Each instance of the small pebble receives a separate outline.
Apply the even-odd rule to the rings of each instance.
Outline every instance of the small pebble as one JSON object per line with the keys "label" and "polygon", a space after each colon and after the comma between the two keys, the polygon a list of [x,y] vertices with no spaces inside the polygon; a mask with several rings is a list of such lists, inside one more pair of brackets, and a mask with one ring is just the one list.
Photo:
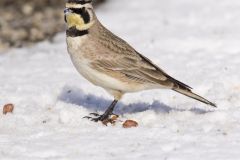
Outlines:
{"label": "small pebble", "polygon": [[137,127],[138,125],[138,123],[136,121],[132,120],[126,120],[123,124],[123,128],[128,128]]}
{"label": "small pebble", "polygon": [[6,104],[5,106],[4,104],[3,110],[3,114],[12,113],[14,108],[14,105],[12,104]]}

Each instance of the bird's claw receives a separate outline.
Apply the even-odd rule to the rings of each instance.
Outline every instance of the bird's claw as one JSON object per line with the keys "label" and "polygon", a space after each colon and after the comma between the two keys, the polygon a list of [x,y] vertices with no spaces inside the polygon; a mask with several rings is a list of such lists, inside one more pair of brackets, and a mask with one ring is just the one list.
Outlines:
{"label": "bird's claw", "polygon": [[88,119],[95,122],[101,121],[104,125],[108,125],[106,124],[109,123],[114,124],[119,116],[120,115],[112,114],[107,116],[105,115],[101,115],[97,113],[91,113],[89,114],[94,116],[95,117],[89,116],[82,117]]}
{"label": "bird's claw", "polygon": [[100,116],[100,114],[96,113],[91,113],[88,115],[92,115],[98,117],[96,116]]}
{"label": "bird's claw", "polygon": [[82,118],[87,119],[88,119],[92,121],[97,122],[100,120],[101,115],[97,113],[90,113],[89,116],[85,116]]}
{"label": "bird's claw", "polygon": [[104,116],[97,113],[90,113],[89,116],[82,117],[88,119],[95,122],[102,121],[107,118],[102,117]]}

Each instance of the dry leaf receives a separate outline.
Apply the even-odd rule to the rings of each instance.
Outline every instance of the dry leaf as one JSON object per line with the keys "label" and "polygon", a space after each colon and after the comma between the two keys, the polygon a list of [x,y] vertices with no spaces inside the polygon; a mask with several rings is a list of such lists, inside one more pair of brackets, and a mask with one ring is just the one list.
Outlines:
{"label": "dry leaf", "polygon": [[115,125],[116,121],[119,117],[118,115],[112,115],[109,119],[103,120],[102,123],[107,126],[108,122],[109,123],[113,125]]}

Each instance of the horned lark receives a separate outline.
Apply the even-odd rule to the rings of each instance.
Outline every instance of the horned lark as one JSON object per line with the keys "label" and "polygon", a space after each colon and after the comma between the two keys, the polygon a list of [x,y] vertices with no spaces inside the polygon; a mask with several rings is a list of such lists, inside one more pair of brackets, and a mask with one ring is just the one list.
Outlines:
{"label": "horned lark", "polygon": [[65,16],[65,21],[67,25],[66,36],[67,34],[67,48],[73,63],[76,68],[81,75],[94,84],[103,88],[112,95],[114,96],[114,100],[103,115],[94,114],[96,118],[88,117],[95,121],[102,121],[108,119],[113,112],[115,106],[125,93],[153,89],[162,89],[160,88],[170,89],[197,100],[212,106],[216,107],[215,104],[196,94],[191,91],[192,88],[185,84],[173,78],[147,58],[139,53],[125,41],[115,35],[103,26],[96,17],[92,4],[92,0],[70,0],[66,3]]}

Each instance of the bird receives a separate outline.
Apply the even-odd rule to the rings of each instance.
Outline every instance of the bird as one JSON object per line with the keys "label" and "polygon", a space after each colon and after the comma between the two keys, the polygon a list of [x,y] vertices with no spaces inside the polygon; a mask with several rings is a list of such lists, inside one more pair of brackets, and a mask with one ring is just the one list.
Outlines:
{"label": "bird", "polygon": [[103,88],[114,97],[113,101],[103,114],[93,113],[89,116],[84,117],[96,122],[107,120],[112,115],[114,115],[113,111],[118,101],[120,101],[125,93],[131,93],[145,90],[158,89],[169,89],[177,92],[211,106],[217,107],[215,104],[193,92],[191,87],[172,77],[146,57],[137,51],[125,41],[117,36],[101,24],[96,15],[93,8],[92,0],[67,0],[64,12],[64,17],[66,25],[66,37],[67,49],[73,63],[78,72],[86,79],[95,85]]}

